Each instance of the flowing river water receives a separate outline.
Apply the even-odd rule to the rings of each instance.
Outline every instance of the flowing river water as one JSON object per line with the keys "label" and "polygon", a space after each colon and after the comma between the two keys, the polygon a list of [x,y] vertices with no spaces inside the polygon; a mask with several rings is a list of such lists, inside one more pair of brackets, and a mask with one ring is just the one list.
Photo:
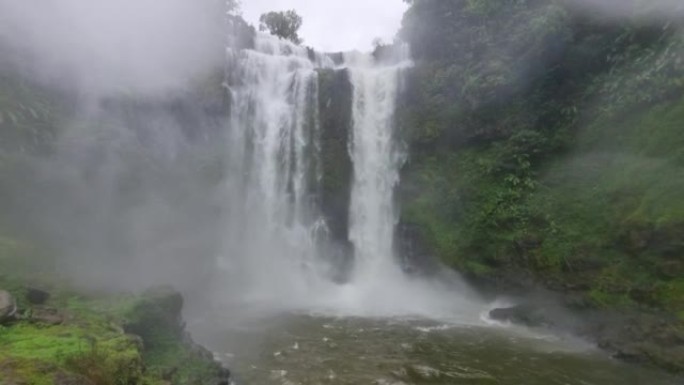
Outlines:
{"label": "flowing river water", "polygon": [[660,372],[618,362],[586,342],[542,332],[501,325],[451,325],[428,320],[384,319],[306,315],[285,315],[228,327],[223,322],[208,328],[204,324],[198,337],[215,350],[217,356],[234,370],[239,384],[307,385],[328,384],[351,385],[411,385],[435,384],[528,385],[677,385],[681,381]]}

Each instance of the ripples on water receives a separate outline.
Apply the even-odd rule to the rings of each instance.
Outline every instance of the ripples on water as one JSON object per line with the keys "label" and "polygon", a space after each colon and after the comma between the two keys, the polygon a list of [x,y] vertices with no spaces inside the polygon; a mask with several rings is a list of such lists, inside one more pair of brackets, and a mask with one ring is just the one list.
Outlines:
{"label": "ripples on water", "polygon": [[611,359],[604,353],[581,341],[533,332],[526,329],[496,326],[457,326],[426,321],[389,319],[335,318],[307,315],[291,315],[259,321],[253,321],[232,327],[205,324],[197,328],[205,331],[197,336],[217,351],[217,357],[232,367],[241,383],[270,385],[359,384],[395,385],[450,384],[552,385],[673,385],[683,383],[660,372],[624,364]]}

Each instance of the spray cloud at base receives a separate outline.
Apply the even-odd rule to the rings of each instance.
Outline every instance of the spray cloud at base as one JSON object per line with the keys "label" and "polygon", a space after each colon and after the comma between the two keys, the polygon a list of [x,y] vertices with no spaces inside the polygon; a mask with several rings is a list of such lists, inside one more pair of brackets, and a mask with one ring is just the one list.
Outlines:
{"label": "spray cloud at base", "polygon": [[[358,315],[428,315],[458,304],[459,294],[402,272],[394,242],[397,215],[394,193],[407,154],[394,130],[394,114],[404,72],[411,64],[406,48],[395,48],[378,60],[369,54],[323,55],[262,34],[254,35],[254,48],[223,50],[230,37],[223,31],[213,2],[199,3],[178,0],[161,9],[150,3],[105,3],[102,7],[78,0],[71,0],[59,5],[49,1],[43,6],[2,1],[3,19],[0,36],[6,54],[2,71],[22,74],[39,88],[54,91],[63,98],[50,151],[22,154],[22,172],[37,176],[16,185],[17,211],[61,256],[55,261],[56,269],[86,287],[133,290],[166,283],[192,295],[217,298],[220,302],[262,304],[264,308],[287,310],[317,310]],[[349,91],[343,144],[350,175],[339,180],[349,195],[334,219],[326,209],[326,128],[320,109],[330,102],[319,97],[322,71],[344,80]],[[346,222],[343,237],[332,226],[332,220]]]}
{"label": "spray cloud at base", "polygon": [[[232,123],[229,143],[230,163],[246,173],[237,173],[225,183],[230,214],[226,215],[226,241],[219,261],[225,276],[225,290],[227,301],[272,310],[317,311],[351,315],[390,316],[394,315],[455,317],[467,302],[465,286],[458,290],[420,278],[407,276],[402,270],[394,245],[397,211],[394,194],[406,153],[395,130],[394,114],[403,79],[403,72],[412,65],[407,50],[402,46],[392,47],[380,58],[355,52],[336,56],[316,54],[273,37],[257,35],[254,49],[229,52],[229,80],[238,79],[229,87],[232,103]],[[325,174],[330,167],[324,152],[325,131],[331,129],[321,122],[319,76],[341,76],[350,86],[347,131],[344,145],[351,167],[348,205],[343,213],[348,219],[347,239],[333,239],[321,202],[325,201]],[[348,242],[347,253],[335,259],[334,243]],[[468,311],[478,317],[478,311],[471,307]],[[321,105],[331,104],[331,100],[321,100]]]}

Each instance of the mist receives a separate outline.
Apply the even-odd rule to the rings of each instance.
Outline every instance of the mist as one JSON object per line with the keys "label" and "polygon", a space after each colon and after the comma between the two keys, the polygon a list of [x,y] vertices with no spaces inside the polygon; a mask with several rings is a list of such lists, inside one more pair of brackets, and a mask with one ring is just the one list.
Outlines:
{"label": "mist", "polygon": [[30,1],[0,0],[0,42],[12,53],[2,58],[26,73],[52,83],[70,87],[78,87],[91,93],[132,92],[157,93],[180,88],[193,79],[222,64],[223,54],[221,48],[224,33],[221,29],[221,2],[213,1],[169,0],[162,3],[152,0],[95,1],[81,0],[52,0]]}
{"label": "mist", "polygon": [[678,0],[650,0],[646,1],[638,0],[567,0],[568,3],[581,7],[590,12],[600,14],[604,16],[619,18],[627,18],[636,17],[642,19],[648,19],[659,18],[672,19],[680,17],[684,15],[684,4]]}
{"label": "mist", "polygon": [[[60,269],[84,284],[112,288],[138,288],[168,282],[185,289],[206,284],[220,258],[232,258],[226,250],[238,249],[240,254],[254,247],[240,244],[249,213],[239,208],[245,198],[234,192],[247,176],[264,170],[245,171],[250,162],[236,158],[253,143],[239,142],[227,132],[229,126],[238,131],[252,126],[252,121],[230,121],[228,93],[223,84],[226,61],[225,33],[222,23],[224,12],[220,1],[170,0],[161,5],[155,0],[92,1],[78,0],[27,2],[0,0],[0,41],[2,70],[14,71],[45,86],[61,88],[71,99],[70,112],[63,117],[50,156],[25,156],[28,169],[36,177],[20,192],[23,212],[52,245],[64,253],[58,263]],[[571,0],[586,9],[618,17],[629,16],[634,9],[619,1]],[[263,116],[273,113],[271,103],[291,103],[295,95],[286,94],[274,102],[269,95],[271,84],[258,84],[264,94]],[[278,254],[292,245],[273,244],[269,233],[248,240],[264,244],[259,254]],[[527,87],[529,75],[541,60],[529,58],[519,65],[521,89]],[[677,4],[664,0],[648,4],[659,15],[671,15]],[[276,211],[287,211],[289,187],[282,185],[276,193],[284,195]],[[255,235],[271,214],[263,213],[262,221],[253,218]],[[275,73],[283,69],[275,62],[249,64],[257,67],[267,65]],[[299,117],[282,116],[275,121],[297,121]],[[311,201],[310,192],[302,192],[302,202]],[[272,282],[271,271],[263,274],[263,281]],[[236,280],[254,278],[237,273]],[[287,83],[292,74],[286,73],[281,85]],[[245,109],[253,108],[254,101],[247,100]],[[300,66],[306,54],[294,61]],[[324,7],[316,12],[331,11]]]}
{"label": "mist", "polygon": [[[132,379],[115,382],[191,382],[190,375],[203,376],[201,361],[218,361],[257,383],[402,383],[480,380],[504,384],[570,382],[623,384],[634,376],[594,350],[594,343],[631,360],[636,351],[648,365],[670,354],[662,340],[680,341],[667,324],[681,318],[682,225],[684,216],[681,122],[684,118],[684,7],[679,0],[531,0],[527,1],[413,0],[351,1],[259,0],[221,0],[0,0],[0,287],[0,320],[0,342],[14,347],[0,376],[25,370],[24,354],[36,342],[36,370],[48,377],[45,358],[56,352],[56,381],[80,368],[81,342],[102,358],[107,373],[122,368],[113,354],[130,339]],[[266,11],[274,11],[261,31],[251,25]],[[66,356],[52,341],[65,335]],[[169,316],[168,325],[144,312]],[[224,367],[218,383],[231,385]],[[99,375],[87,361],[84,375]]]}
{"label": "mist", "polygon": [[16,78],[58,102],[45,107],[28,98],[18,106],[33,113],[47,109],[55,113],[50,117],[54,132],[48,151],[11,150],[20,161],[13,189],[16,216],[55,253],[55,268],[78,285],[109,290],[133,290],[168,283],[183,291],[201,281],[217,252],[220,213],[216,209],[224,149],[222,131],[226,124],[225,90],[222,86],[225,57],[224,9],[221,1],[171,0],[163,3],[153,0],[96,1],[80,0],[13,1],[0,0],[0,74]]}

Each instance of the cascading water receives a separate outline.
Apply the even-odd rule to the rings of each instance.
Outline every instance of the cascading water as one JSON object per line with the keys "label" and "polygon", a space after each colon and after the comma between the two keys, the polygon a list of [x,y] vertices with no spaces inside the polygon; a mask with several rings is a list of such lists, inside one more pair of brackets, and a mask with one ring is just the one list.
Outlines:
{"label": "cascading water", "polygon": [[338,313],[366,316],[413,316],[456,320],[465,323],[479,322],[480,304],[469,300],[471,294],[455,276],[450,276],[447,284],[441,281],[409,276],[404,273],[396,257],[394,238],[398,217],[395,205],[394,192],[400,180],[399,170],[407,158],[406,151],[396,133],[395,113],[404,73],[412,65],[408,48],[399,44],[383,50],[379,58],[373,55],[354,52],[345,55],[344,67],[348,72],[353,91],[352,96],[352,128],[349,149],[353,165],[353,177],[349,215],[349,238],[354,247],[354,268],[349,282],[340,289],[332,301]]}
{"label": "cascading water", "polygon": [[[247,382],[263,384],[377,383],[424,382],[437,379],[447,382],[474,381],[505,383],[572,383],[579,373],[591,383],[605,381],[604,368],[609,366],[579,341],[560,341],[557,337],[513,328],[508,332],[488,327],[479,316],[489,309],[453,275],[440,279],[405,274],[395,256],[394,236],[397,219],[394,194],[406,154],[395,130],[395,114],[404,71],[411,63],[405,51],[399,50],[378,60],[371,55],[349,53],[338,65],[290,44],[260,34],[253,49],[230,53],[230,66],[234,70],[228,80],[232,107],[225,188],[228,205],[224,263],[230,285],[221,287],[228,296],[239,300],[236,309],[220,307],[219,316],[205,317],[192,328]],[[335,121],[336,134],[348,128],[348,153],[352,168],[348,233],[353,252],[353,265],[345,283],[336,283],[327,272],[325,242],[319,244],[319,237],[326,229],[321,203],[325,200],[322,174],[328,170],[330,157],[323,156],[322,149],[328,148],[330,98],[319,120],[317,107],[326,94],[318,95],[318,69],[327,66],[325,75],[350,81],[340,87],[351,106],[349,120]],[[615,367],[615,384],[632,376]],[[538,374],[539,361],[551,369]],[[577,367],[592,369],[578,372]],[[581,358],[577,353],[591,354]]]}
{"label": "cascading water", "polygon": [[348,54],[345,61],[347,63],[353,90],[352,125],[352,139],[349,146],[354,168],[354,178],[352,188],[350,214],[350,238],[355,250],[355,267],[352,279],[358,281],[376,280],[380,276],[396,274],[399,268],[395,260],[393,243],[396,218],[394,203],[394,190],[399,181],[399,169],[406,158],[395,137],[394,126],[395,109],[403,70],[411,65],[407,49],[400,45],[395,51],[390,65],[377,65],[373,56],[356,53]]}
{"label": "cascading water", "polygon": [[[231,124],[225,188],[228,204],[222,266],[232,291],[238,291],[239,303],[248,303],[251,309],[260,304],[269,311],[321,311],[347,315],[376,316],[410,315],[433,316],[437,310],[453,314],[454,296],[443,287],[435,287],[432,282],[406,277],[397,261],[393,243],[397,215],[394,205],[394,191],[399,181],[399,170],[406,156],[394,129],[394,116],[403,73],[411,64],[407,48],[399,46],[387,50],[380,61],[370,54],[350,53],[344,55],[341,64],[335,65],[330,58],[270,36],[257,35],[254,49],[229,51],[229,74],[227,82],[231,100]],[[348,149],[353,168],[349,214],[349,240],[353,246],[353,268],[347,282],[342,285],[332,281],[326,251],[319,241],[327,230],[317,198],[321,188],[320,132],[318,104],[318,71],[322,68],[348,72],[351,89],[351,122]]]}
{"label": "cascading water", "polygon": [[229,72],[228,83],[232,107],[226,186],[230,209],[226,214],[227,221],[223,263],[231,281],[238,284],[244,301],[294,300],[305,297],[312,280],[318,280],[315,235],[324,226],[313,201],[320,178],[317,162],[318,146],[317,74],[316,68],[326,62],[322,56],[317,63],[311,60],[306,49],[270,36],[260,34],[255,37],[255,49],[229,52]]}

